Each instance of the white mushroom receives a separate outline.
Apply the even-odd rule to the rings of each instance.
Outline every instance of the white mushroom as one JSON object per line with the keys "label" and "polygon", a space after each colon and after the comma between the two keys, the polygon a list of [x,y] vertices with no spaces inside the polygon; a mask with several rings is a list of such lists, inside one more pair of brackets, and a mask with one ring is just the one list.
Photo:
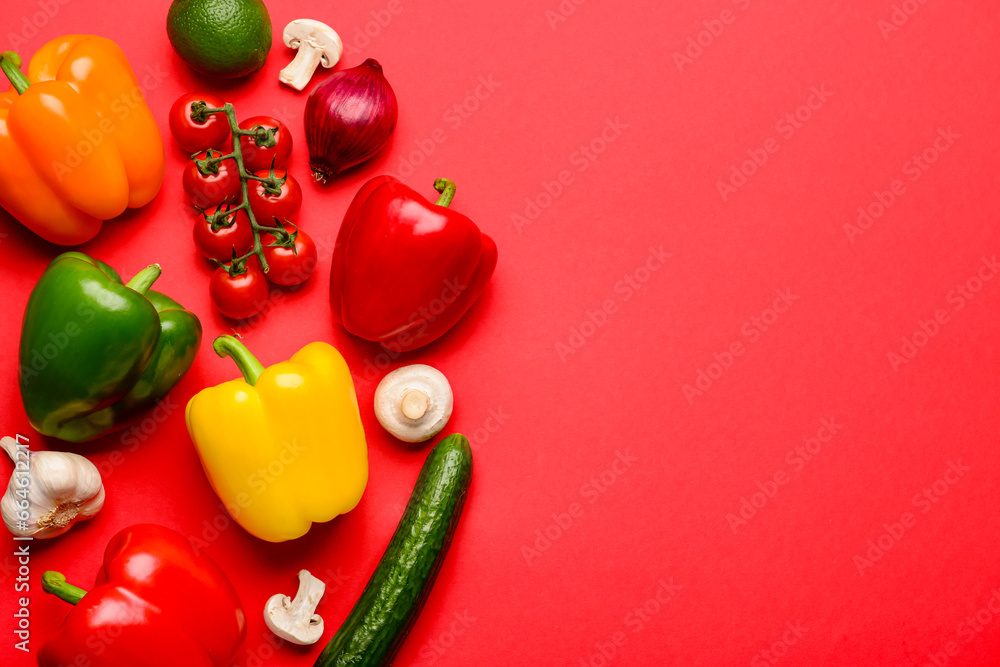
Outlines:
{"label": "white mushroom", "polygon": [[297,90],[303,90],[311,78],[316,68],[320,63],[326,68],[332,68],[339,60],[343,51],[342,40],[334,30],[324,23],[310,19],[298,19],[290,22],[284,29],[283,40],[285,45],[298,50],[294,60],[279,73],[279,80]]}
{"label": "white mushroom", "polygon": [[316,643],[322,636],[324,629],[323,619],[314,612],[325,591],[325,584],[305,569],[299,571],[299,587],[293,601],[287,595],[277,594],[269,598],[265,606],[264,615],[266,625],[276,635],[290,642],[301,645],[310,645]]}
{"label": "white mushroom", "polygon": [[452,414],[453,406],[453,395],[450,385],[444,375],[433,367],[421,364],[416,364],[399,368],[385,376],[376,389],[374,402],[376,415],[381,425],[391,434],[404,442],[423,442],[433,437],[443,429]]}

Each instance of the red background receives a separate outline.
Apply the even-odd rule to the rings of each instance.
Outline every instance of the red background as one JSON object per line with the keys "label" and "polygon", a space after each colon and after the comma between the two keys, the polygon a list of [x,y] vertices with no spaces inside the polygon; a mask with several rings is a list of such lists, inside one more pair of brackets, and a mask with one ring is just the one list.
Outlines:
{"label": "red background", "polygon": [[[31,543],[31,646],[34,653],[68,611],[35,585],[44,569],[58,569],[83,586],[91,582],[107,539],[127,524],[149,520],[210,541],[208,552],[231,573],[251,622],[237,665],[309,665],[354,603],[392,533],[427,449],[402,446],[379,429],[370,405],[378,378],[403,363],[432,363],[450,378],[458,401],[449,429],[470,435],[476,466],[470,499],[448,560],[397,664],[984,665],[1000,654],[1000,624],[991,595],[1000,586],[997,431],[1000,281],[990,263],[1000,248],[997,160],[998,11],[994,2],[719,0],[679,3],[534,0],[521,3],[313,2],[267,1],[277,36],[265,70],[248,80],[219,84],[196,76],[175,57],[164,33],[167,2],[6,0],[2,42],[28,56],[53,36],[87,31],[116,39],[130,59],[163,132],[170,103],[183,91],[218,90],[243,116],[273,114],[290,124],[296,144],[290,169],[306,190],[300,224],[320,243],[320,269],[304,289],[282,293],[264,317],[246,325],[213,313],[206,290],[210,268],[195,256],[180,178],[184,155],[168,140],[167,175],[159,197],[80,248],[130,275],[154,260],[165,270],[157,285],[201,316],[207,340],[237,329],[265,365],[282,360],[311,340],[329,340],[344,353],[354,373],[369,443],[371,477],[359,508],[289,544],[264,544],[232,524],[215,535],[207,527],[220,511],[186,433],[181,408],[198,389],[235,377],[235,369],[204,346],[192,370],[168,398],[173,412],[134,450],[115,435],[81,448],[103,469],[109,500],[100,515],[57,540]],[[333,324],[326,300],[332,245],[346,205],[364,181],[391,172],[427,194],[439,175],[458,181],[457,208],[497,241],[500,260],[490,288],[454,331],[429,347],[392,359]],[[278,39],[285,22],[306,16],[332,23],[349,47],[339,68],[377,57],[400,99],[400,121],[392,143],[379,157],[325,188],[310,183],[302,125],[304,96],[276,82],[292,54]],[[18,321],[30,288],[59,248],[44,244],[2,214],[0,250],[8,323],[0,332],[2,432],[31,435],[15,386]],[[267,596],[295,590],[295,572],[304,567],[328,581],[325,639],[311,648],[272,647],[260,613]],[[14,542],[3,542],[0,617],[12,630]],[[898,179],[892,204],[860,235],[849,232],[863,206],[877,213]],[[911,162],[951,129],[950,144],[924,172]],[[0,635],[0,663],[29,664],[6,629]],[[811,443],[826,418],[838,425],[834,437]],[[652,247],[671,256],[647,265]],[[36,449],[61,446],[35,437]]]}

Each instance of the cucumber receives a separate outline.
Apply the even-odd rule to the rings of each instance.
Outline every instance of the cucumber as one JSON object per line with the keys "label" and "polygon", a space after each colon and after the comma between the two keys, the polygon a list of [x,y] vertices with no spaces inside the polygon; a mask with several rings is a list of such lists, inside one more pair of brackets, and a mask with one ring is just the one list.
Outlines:
{"label": "cucumber", "polygon": [[376,569],[351,612],[315,662],[313,667],[341,667],[345,666],[384,667],[391,664],[422,608],[446,554],[462,511],[472,475],[472,453],[467,437],[454,433],[439,442],[428,455],[402,517]]}

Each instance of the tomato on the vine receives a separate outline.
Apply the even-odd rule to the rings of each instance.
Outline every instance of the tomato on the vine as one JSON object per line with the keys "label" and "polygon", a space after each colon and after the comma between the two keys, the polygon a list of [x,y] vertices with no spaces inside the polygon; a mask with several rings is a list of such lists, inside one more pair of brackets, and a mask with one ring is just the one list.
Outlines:
{"label": "tomato on the vine", "polygon": [[305,232],[298,229],[293,248],[276,247],[265,247],[271,243],[275,243],[275,238],[269,233],[262,238],[262,242],[265,246],[264,254],[270,268],[266,275],[268,280],[275,284],[285,286],[293,286],[305,282],[315,270],[317,263],[317,249],[315,243]]}
{"label": "tomato on the vine", "polygon": [[228,120],[224,114],[213,114],[208,116],[204,122],[197,122],[191,118],[191,106],[194,102],[203,101],[211,108],[222,108],[225,102],[215,95],[200,93],[188,93],[178,98],[172,106],[168,115],[168,119],[171,132],[178,144],[189,153],[213,148],[227,153],[231,152],[231,132]]}
{"label": "tomato on the vine", "polygon": [[[226,215],[227,222],[233,222],[230,226],[212,230],[211,217],[219,210],[220,206],[213,206],[198,214],[194,229],[194,240],[199,253],[206,258],[226,262],[232,259],[234,247],[237,256],[241,256],[247,253],[253,246],[253,233],[250,221],[244,209]],[[232,204],[225,204],[222,208],[224,214],[232,208]]]}
{"label": "tomato on the vine", "polygon": [[[280,186],[281,192],[275,195],[269,194],[265,191],[265,186],[261,181],[248,181],[248,200],[258,224],[266,226],[276,226],[275,217],[281,222],[295,217],[302,204],[302,191],[296,180],[283,169],[275,169],[275,175],[277,179],[286,178],[285,182]],[[270,173],[267,169],[254,173],[257,177],[268,178]]]}
{"label": "tomato on the vine", "polygon": [[257,126],[262,126],[269,129],[274,127],[278,128],[274,135],[275,145],[268,148],[261,147],[256,144],[254,138],[250,136],[240,136],[241,150],[245,167],[248,172],[254,172],[271,169],[273,159],[275,169],[284,168],[288,161],[292,148],[292,137],[286,125],[270,116],[255,116],[246,119],[239,123],[239,128],[249,130]]}
{"label": "tomato on the vine", "polygon": [[212,276],[210,287],[210,296],[217,309],[225,316],[235,319],[244,319],[259,313],[265,306],[269,297],[269,291],[264,274],[252,257],[244,273],[232,277],[226,267],[219,267]]}
{"label": "tomato on the vine", "polygon": [[182,184],[185,191],[195,206],[202,209],[219,204],[227,200],[236,200],[241,193],[241,182],[235,160],[223,160],[216,165],[218,172],[214,173],[202,174],[194,160],[198,159],[203,160],[207,158],[207,153],[203,150],[189,162],[182,173]]}

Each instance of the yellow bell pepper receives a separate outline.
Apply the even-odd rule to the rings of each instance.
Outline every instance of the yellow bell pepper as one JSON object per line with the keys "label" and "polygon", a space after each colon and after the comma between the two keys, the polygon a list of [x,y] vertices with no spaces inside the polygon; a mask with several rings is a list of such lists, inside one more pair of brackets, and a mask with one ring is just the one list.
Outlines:
{"label": "yellow bell pepper", "polygon": [[0,66],[12,85],[0,100],[0,205],[38,235],[56,244],[75,245],[92,239],[100,229],[103,221],[149,203],[159,191],[164,175],[165,159],[162,138],[126,56],[112,40],[90,35],[67,35],[48,42],[33,57],[26,76],[20,70],[21,58],[13,52],[0,53]]}
{"label": "yellow bell pepper", "polygon": [[211,485],[235,521],[254,536],[274,543],[304,536],[314,522],[325,522],[354,508],[360,500],[368,479],[367,447],[354,386],[347,364],[338,351],[327,343],[314,342],[301,349],[291,359],[264,369],[241,342],[230,336],[218,337],[212,347],[220,357],[231,356],[245,377],[203,390],[190,399],[186,409],[187,426]]}

